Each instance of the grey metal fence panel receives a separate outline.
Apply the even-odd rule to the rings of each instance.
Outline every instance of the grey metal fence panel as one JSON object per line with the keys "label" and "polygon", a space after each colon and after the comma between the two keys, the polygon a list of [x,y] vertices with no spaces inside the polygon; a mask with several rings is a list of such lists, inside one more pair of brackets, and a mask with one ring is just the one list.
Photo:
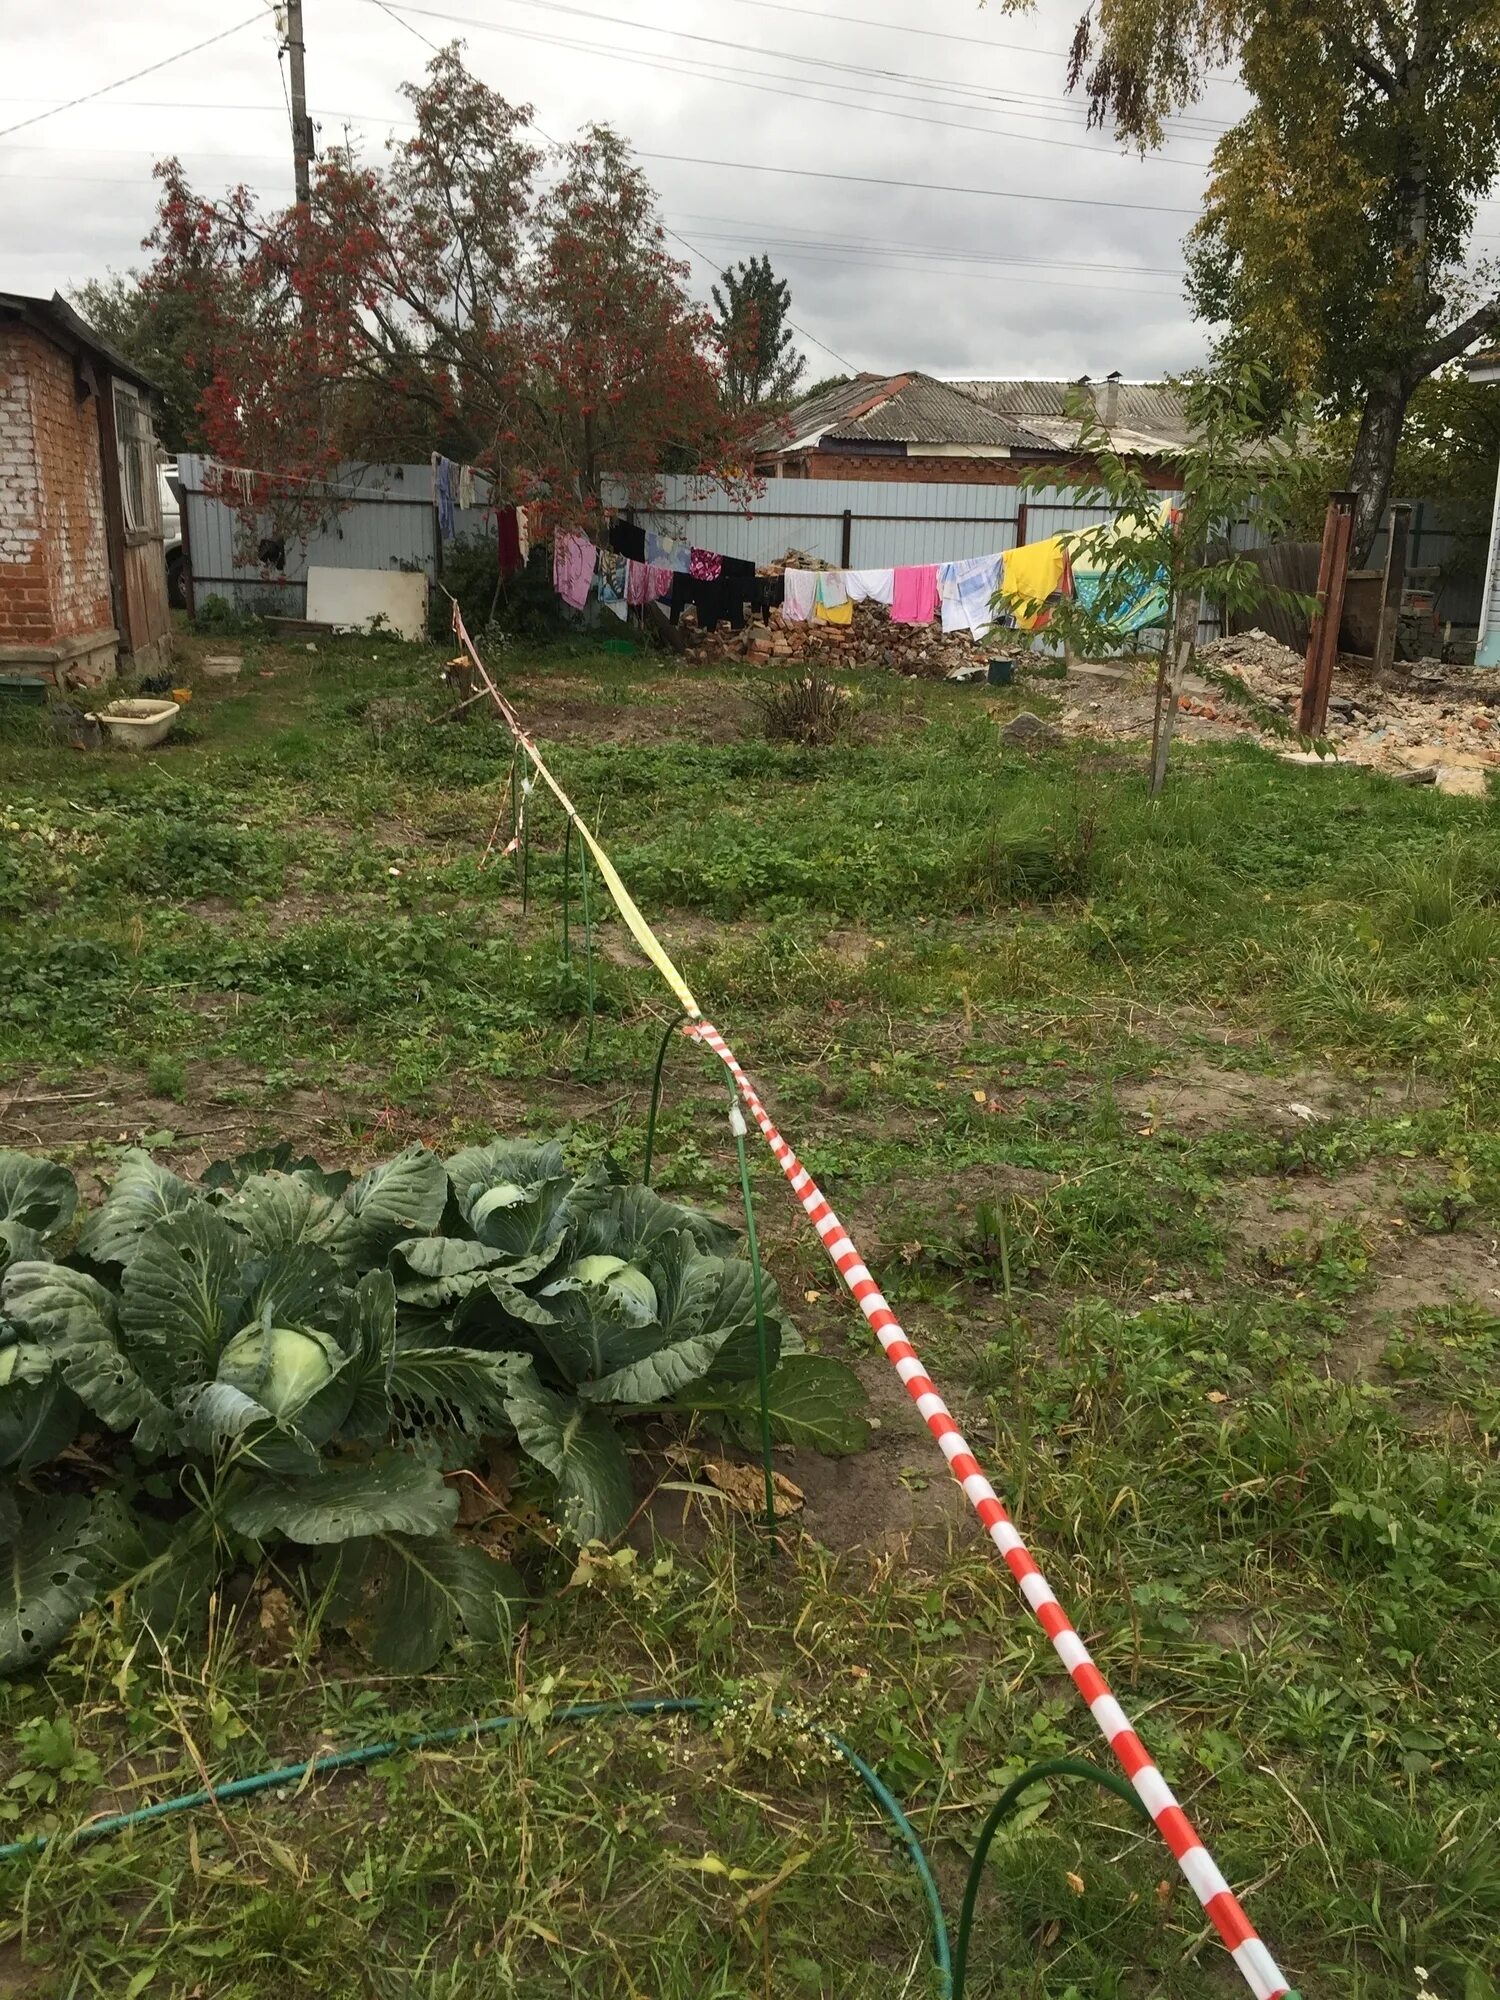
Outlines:
{"label": "grey metal fence panel", "polygon": [[[242,610],[297,617],[305,611],[307,570],[311,567],[421,570],[433,581],[438,573],[438,538],[429,464],[348,464],[340,467],[328,484],[329,510],[321,523],[305,536],[290,537],[262,559],[262,546],[275,543],[274,525],[268,514],[248,533],[234,506],[207,490],[212,461],[185,453],[178,460],[185,536],[197,604],[210,595],[224,596]],[[483,505],[455,513],[458,535],[488,536],[493,530]],[[487,498],[488,486],[482,479],[476,486],[481,499]]]}

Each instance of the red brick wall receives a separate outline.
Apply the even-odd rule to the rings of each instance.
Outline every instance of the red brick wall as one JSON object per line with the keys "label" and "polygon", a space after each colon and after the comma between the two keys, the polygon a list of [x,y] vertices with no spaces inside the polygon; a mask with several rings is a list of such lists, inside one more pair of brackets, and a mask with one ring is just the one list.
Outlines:
{"label": "red brick wall", "polygon": [[0,645],[40,647],[113,627],[113,619],[96,399],[76,397],[73,360],[28,327],[0,326]]}
{"label": "red brick wall", "polygon": [[[1061,460],[1040,464],[1014,459],[868,455],[816,451],[806,453],[801,460],[805,478],[902,482],[988,484],[1016,486],[1024,480],[1055,485],[1092,484],[1097,476],[1093,460]],[[1146,468],[1146,477],[1151,486],[1170,491],[1177,483],[1170,468],[1157,463]],[[768,469],[774,484],[774,469]]]}

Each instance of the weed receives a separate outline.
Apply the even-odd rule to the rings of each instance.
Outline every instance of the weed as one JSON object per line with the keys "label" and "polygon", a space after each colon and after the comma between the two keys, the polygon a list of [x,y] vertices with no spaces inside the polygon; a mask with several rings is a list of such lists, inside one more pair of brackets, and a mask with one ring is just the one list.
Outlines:
{"label": "weed", "polygon": [[827,680],[814,668],[808,674],[758,688],[751,697],[760,713],[767,740],[815,748],[844,740],[853,732],[860,710],[851,688]]}

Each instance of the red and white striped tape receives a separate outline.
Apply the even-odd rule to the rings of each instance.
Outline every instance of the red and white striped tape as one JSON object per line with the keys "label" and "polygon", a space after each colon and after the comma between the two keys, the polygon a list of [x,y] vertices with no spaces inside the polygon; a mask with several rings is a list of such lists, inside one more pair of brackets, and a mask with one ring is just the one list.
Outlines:
{"label": "red and white striped tape", "polygon": [[717,1030],[701,1018],[684,1026],[684,1036],[700,1040],[722,1060],[841,1276],[876,1335],[972,1505],[1152,1819],[1257,2000],[1277,2000],[1291,1989],[1142,1743],[979,1466],[948,1409],[837,1216],[771,1120],[744,1070]]}

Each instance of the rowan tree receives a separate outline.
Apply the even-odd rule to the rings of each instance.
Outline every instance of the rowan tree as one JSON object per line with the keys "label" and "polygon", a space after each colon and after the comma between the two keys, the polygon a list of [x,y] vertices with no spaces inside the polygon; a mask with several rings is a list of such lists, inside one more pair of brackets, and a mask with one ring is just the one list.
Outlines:
{"label": "rowan tree", "polygon": [[1096,0],[1075,30],[1069,81],[1087,92],[1090,120],[1143,150],[1161,143],[1167,118],[1197,102],[1210,75],[1232,65],[1254,101],[1216,146],[1203,215],[1188,239],[1190,296],[1201,315],[1228,327],[1222,348],[1232,359],[1269,359],[1292,389],[1312,392],[1328,412],[1357,416],[1346,483],[1356,492],[1355,554],[1363,560],[1384,513],[1408,404],[1417,386],[1476,343],[1500,333],[1500,274],[1470,256],[1476,205],[1493,180],[1500,134],[1500,0]]}
{"label": "rowan tree", "polygon": [[[537,505],[546,523],[597,525],[610,478],[638,503],[651,499],[660,471],[683,462],[737,491],[746,486],[746,422],[726,407],[711,320],[684,291],[685,269],[667,256],[653,192],[618,135],[599,125],[549,154],[529,140],[530,108],[511,104],[470,75],[455,44],[435,54],[422,84],[404,87],[417,127],[376,165],[339,150],[316,163],[310,203],[268,212],[245,186],[215,200],[195,194],[175,160],[157,168],[163,185],[147,288],[191,301],[209,331],[202,423],[207,449],[218,459],[258,470],[244,512],[271,506],[283,525],[327,511],[322,488],[349,455],[391,456],[417,436],[497,477],[503,496]],[[371,416],[384,411],[388,442]]]}

